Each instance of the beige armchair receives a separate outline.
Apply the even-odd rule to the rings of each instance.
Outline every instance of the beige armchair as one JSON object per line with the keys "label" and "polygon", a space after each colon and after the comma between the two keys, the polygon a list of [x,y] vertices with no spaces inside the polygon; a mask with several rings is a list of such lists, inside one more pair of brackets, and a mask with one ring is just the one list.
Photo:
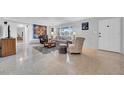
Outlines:
{"label": "beige armchair", "polygon": [[74,44],[70,44],[68,48],[68,52],[73,53],[82,53],[82,49],[85,38],[80,37],[76,37],[76,41],[75,39]]}

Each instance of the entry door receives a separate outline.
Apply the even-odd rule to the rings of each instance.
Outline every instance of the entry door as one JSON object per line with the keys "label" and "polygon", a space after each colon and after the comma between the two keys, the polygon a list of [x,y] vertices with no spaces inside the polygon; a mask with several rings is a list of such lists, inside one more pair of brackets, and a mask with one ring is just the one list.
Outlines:
{"label": "entry door", "polygon": [[110,18],[112,19],[103,20],[99,21],[99,34],[98,32],[99,36],[98,34],[99,40],[99,49],[111,51],[118,52],[120,52],[120,19],[118,18]]}

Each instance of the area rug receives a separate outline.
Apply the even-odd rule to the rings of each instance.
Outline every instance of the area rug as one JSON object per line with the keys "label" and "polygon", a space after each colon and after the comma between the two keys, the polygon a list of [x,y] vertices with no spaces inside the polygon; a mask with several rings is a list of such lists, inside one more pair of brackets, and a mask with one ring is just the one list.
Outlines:
{"label": "area rug", "polygon": [[47,54],[51,52],[56,51],[58,49],[56,47],[50,48],[48,48],[40,46],[34,46],[36,47],[32,47],[37,50],[39,50],[37,51],[44,53],[42,54]]}

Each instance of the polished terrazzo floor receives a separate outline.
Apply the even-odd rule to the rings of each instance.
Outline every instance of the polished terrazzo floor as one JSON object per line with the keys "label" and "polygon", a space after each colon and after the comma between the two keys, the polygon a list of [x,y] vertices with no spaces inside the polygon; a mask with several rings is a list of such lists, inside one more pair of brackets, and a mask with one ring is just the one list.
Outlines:
{"label": "polished terrazzo floor", "polygon": [[42,54],[44,53],[40,52],[33,48],[35,46],[40,46],[38,45],[21,45],[17,46],[17,54],[12,56],[1,58],[0,59],[0,74],[3,75],[5,74],[10,75],[115,75],[124,74],[124,55],[122,55],[118,53],[109,52],[91,49],[83,49],[83,54],[79,55],[65,54],[59,54],[57,50],[55,51],[51,51],[51,52],[47,54]]}

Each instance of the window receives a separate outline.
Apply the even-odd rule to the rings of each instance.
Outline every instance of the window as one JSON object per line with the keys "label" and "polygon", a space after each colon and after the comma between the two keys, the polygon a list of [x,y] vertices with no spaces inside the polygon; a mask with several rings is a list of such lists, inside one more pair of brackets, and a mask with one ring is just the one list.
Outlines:
{"label": "window", "polygon": [[58,29],[60,37],[61,36],[66,36],[64,37],[68,36],[71,36],[73,32],[72,29],[72,27],[63,27]]}

